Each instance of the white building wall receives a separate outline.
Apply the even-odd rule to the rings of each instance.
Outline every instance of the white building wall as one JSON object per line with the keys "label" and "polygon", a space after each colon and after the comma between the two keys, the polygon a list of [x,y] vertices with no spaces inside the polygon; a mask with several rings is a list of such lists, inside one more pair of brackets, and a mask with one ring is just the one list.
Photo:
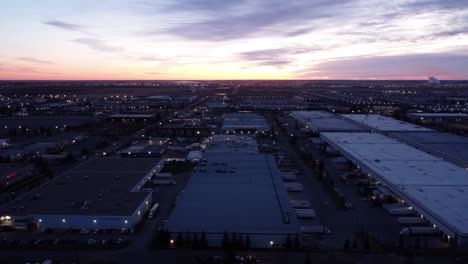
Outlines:
{"label": "white building wall", "polygon": [[140,222],[147,211],[150,210],[152,203],[152,194],[150,191],[147,196],[131,215],[127,216],[97,215],[35,215],[25,216],[13,216],[13,219],[28,219],[29,222],[38,224],[39,228],[66,229],[72,228],[73,229],[110,229],[133,228],[136,224]]}

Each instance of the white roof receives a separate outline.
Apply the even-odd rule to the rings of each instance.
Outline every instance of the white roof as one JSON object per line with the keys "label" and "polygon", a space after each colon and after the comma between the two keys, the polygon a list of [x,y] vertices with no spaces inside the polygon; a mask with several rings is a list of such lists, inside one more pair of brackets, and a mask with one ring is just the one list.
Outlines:
{"label": "white roof", "polygon": [[392,187],[406,197],[412,198],[407,202],[411,205],[417,205],[440,221],[444,223],[451,229],[456,229],[459,233],[468,234],[468,185],[468,171],[453,164],[377,133],[322,133],[321,137],[338,149],[346,156],[352,159],[371,172],[371,176],[375,177],[387,185]]}
{"label": "white roof", "polygon": [[462,113],[409,113],[409,115],[421,117],[461,117],[468,118],[468,114]]}
{"label": "white roof", "polygon": [[380,115],[353,114],[344,114],[342,116],[359,124],[361,124],[376,130],[384,132],[410,131],[433,131],[433,130],[413,124],[395,119],[393,118]]}
{"label": "white roof", "polygon": [[223,122],[222,129],[223,131],[240,130],[247,130],[266,131],[270,131],[270,127],[264,117],[258,114],[252,113],[231,113],[225,115]]}
{"label": "white roof", "polygon": [[351,121],[340,116],[336,115],[323,111],[291,111],[292,116],[300,122],[306,125],[310,128],[316,131],[322,132],[323,131],[332,131],[336,132],[340,131],[347,132],[355,131],[360,132],[369,131],[369,130]]}

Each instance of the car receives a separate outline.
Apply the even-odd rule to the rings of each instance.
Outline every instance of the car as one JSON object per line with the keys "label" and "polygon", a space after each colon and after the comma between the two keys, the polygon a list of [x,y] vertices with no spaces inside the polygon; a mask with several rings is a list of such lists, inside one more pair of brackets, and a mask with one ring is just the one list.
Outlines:
{"label": "car", "polygon": [[212,256],[208,258],[208,261],[211,263],[223,263],[223,258],[220,256]]}
{"label": "car", "polygon": [[127,234],[128,233],[128,229],[126,228],[122,228],[120,232],[122,234]]}
{"label": "car", "polygon": [[348,177],[346,176],[348,175],[343,175],[340,177],[341,181],[345,182],[343,183],[348,183],[346,184],[350,183],[350,181]]}
{"label": "car", "polygon": [[249,255],[245,257],[245,263],[250,264],[259,263],[260,261],[257,257],[250,255]]}
{"label": "car", "polygon": [[237,264],[241,264],[245,263],[244,260],[244,258],[240,256],[235,256],[234,259],[233,263]]}
{"label": "car", "polygon": [[352,209],[353,207],[352,203],[348,201],[347,200],[344,204],[345,208],[348,209]]}
{"label": "car", "polygon": [[95,229],[93,232],[94,236],[95,235],[100,233],[100,229]]}

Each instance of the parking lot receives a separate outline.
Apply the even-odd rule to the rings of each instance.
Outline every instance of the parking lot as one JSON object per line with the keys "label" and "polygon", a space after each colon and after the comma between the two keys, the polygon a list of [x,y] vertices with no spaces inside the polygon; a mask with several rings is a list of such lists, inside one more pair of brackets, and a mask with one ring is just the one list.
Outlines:
{"label": "parking lot", "polygon": [[326,227],[332,232],[328,235],[312,236],[304,236],[304,247],[316,247],[329,250],[342,250],[347,244],[350,248],[354,247],[364,249],[386,247],[394,247],[399,241],[399,233],[402,227],[397,223],[397,218],[388,215],[383,208],[374,206],[373,202],[366,196],[359,192],[358,181],[347,183],[341,180],[341,176],[347,172],[347,167],[336,161],[336,156],[328,156],[320,153],[319,145],[315,149],[313,155],[315,159],[323,162],[323,173],[317,166],[313,168],[314,161],[304,158],[300,153],[299,146],[305,144],[309,137],[303,135],[299,129],[295,127],[294,121],[289,119],[280,119],[288,124],[282,128],[278,123],[275,127],[277,144],[281,145],[281,150],[290,160],[294,169],[298,171],[297,182],[303,184],[303,192],[289,192],[291,200],[309,200],[312,207],[317,213],[317,219],[300,219],[301,225],[305,226],[318,225]]}

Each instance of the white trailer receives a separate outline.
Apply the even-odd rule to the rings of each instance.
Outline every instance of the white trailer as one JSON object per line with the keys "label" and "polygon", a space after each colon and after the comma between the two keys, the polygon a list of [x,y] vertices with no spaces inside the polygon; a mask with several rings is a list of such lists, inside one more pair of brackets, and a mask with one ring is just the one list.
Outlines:
{"label": "white trailer", "polygon": [[292,206],[294,207],[292,208],[310,208],[311,206],[310,201],[306,200],[292,200],[290,201]]}
{"label": "white trailer", "polygon": [[284,181],[288,182],[289,181],[295,181],[297,180],[297,176],[295,174],[289,173],[283,173],[282,172],[281,177],[283,180]]}
{"label": "white trailer", "polygon": [[316,217],[316,213],[315,210],[311,209],[294,209],[296,214],[298,218],[314,218]]}
{"label": "white trailer", "polygon": [[430,227],[412,227],[408,228],[405,228],[401,230],[400,234],[403,235],[434,235],[438,233],[438,230],[434,228]]}
{"label": "white trailer", "polygon": [[301,230],[303,235],[312,234],[310,235],[317,234],[330,234],[331,232],[329,229],[323,226],[301,226]]}
{"label": "white trailer", "polygon": [[294,192],[304,191],[303,190],[303,185],[300,183],[284,183],[284,185],[287,191]]}
{"label": "white trailer", "polygon": [[176,183],[177,182],[171,179],[161,179],[157,178],[153,180],[153,184],[156,185],[175,185]]}
{"label": "white trailer", "polygon": [[157,172],[156,174],[155,172],[155,177],[161,179],[171,179],[173,178],[173,174],[171,173],[161,173]]}
{"label": "white trailer", "polygon": [[388,211],[390,215],[413,215],[414,213],[412,207],[405,207],[401,208],[397,208],[389,209]]}
{"label": "white trailer", "polygon": [[148,218],[151,219],[154,217],[159,207],[159,203],[155,203],[152,207],[149,212],[149,214]]}
{"label": "white trailer", "polygon": [[403,224],[423,224],[427,221],[423,218],[419,217],[399,217],[398,219],[398,223]]}

